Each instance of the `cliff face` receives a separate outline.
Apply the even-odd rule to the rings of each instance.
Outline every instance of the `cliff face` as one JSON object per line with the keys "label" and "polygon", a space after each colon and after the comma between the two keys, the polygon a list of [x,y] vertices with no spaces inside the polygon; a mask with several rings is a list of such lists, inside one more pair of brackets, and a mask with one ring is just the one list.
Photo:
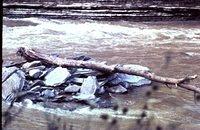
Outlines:
{"label": "cliff face", "polygon": [[109,20],[119,20],[124,19],[122,20],[143,21],[156,21],[187,20],[200,20],[200,0],[182,0],[181,2],[178,0],[119,0],[36,0],[4,0],[3,8],[3,12],[4,16],[13,17],[38,17],[63,18],[79,19],[82,18],[92,19]]}
{"label": "cliff face", "polygon": [[200,0],[3,0],[3,2],[7,3],[11,3],[16,2],[21,3],[25,2],[26,3],[33,3],[38,4],[52,2],[58,4],[65,4],[82,3],[97,3],[105,5],[116,4],[124,5],[125,4],[129,4],[133,6],[149,6],[153,5],[162,6],[176,6],[176,7],[180,6],[189,7],[200,6]]}

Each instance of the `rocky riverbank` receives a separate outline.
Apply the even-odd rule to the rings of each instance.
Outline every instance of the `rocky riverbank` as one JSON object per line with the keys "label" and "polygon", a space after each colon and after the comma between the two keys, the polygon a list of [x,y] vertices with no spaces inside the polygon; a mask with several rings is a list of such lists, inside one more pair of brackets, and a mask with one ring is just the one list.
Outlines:
{"label": "rocky riverbank", "polygon": [[[15,63],[8,65],[4,65],[3,69],[2,82],[3,82],[2,95],[3,99],[7,101],[11,101],[15,100],[21,102],[28,99],[32,102],[46,102],[44,101],[53,102],[79,102],[87,104],[92,107],[103,108],[107,108],[115,106],[111,99],[110,93],[126,93],[130,89],[134,87],[151,84],[150,80],[137,76],[120,73],[111,74],[107,73],[103,73],[99,71],[90,69],[74,68],[66,68],[44,64],[40,61],[34,61],[30,62],[24,63],[20,65]],[[149,71],[149,69],[145,67],[138,65],[126,65],[135,70],[140,70]],[[72,59],[86,61],[91,60],[91,58],[84,56],[80,56]]]}

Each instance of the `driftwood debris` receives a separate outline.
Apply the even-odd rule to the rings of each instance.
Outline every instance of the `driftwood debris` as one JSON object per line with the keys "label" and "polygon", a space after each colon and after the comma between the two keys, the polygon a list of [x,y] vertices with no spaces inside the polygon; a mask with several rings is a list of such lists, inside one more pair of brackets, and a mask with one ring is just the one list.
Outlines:
{"label": "driftwood debris", "polygon": [[47,64],[60,66],[65,67],[78,67],[82,68],[93,69],[107,73],[124,73],[139,76],[146,78],[150,80],[165,84],[166,85],[175,85],[172,87],[176,88],[179,87],[192,91],[196,93],[200,93],[200,87],[188,84],[189,82],[190,81],[198,77],[196,76],[198,75],[189,76],[182,78],[179,79],[166,77],[159,76],[151,72],[147,71],[140,71],[131,69],[122,65],[107,65],[103,63],[92,61],[83,61],[79,60],[65,59],[53,56],[46,54],[41,53],[34,50],[22,47],[18,49],[17,54],[23,57],[27,60],[29,61],[40,60],[42,63]]}

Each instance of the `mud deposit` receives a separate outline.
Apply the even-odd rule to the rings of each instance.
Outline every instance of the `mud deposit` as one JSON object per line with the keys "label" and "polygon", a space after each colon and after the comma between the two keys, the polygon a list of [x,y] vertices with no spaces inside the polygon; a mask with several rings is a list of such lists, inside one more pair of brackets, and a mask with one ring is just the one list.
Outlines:
{"label": "mud deposit", "polygon": [[[18,47],[25,46],[36,49],[41,52],[49,54],[57,54],[61,57],[66,58],[82,54],[87,55],[100,61],[106,61],[110,64],[115,64],[119,63],[124,64],[138,64],[149,67],[152,71],[159,75],[164,76],[178,78],[188,75],[200,74],[200,26],[199,22],[192,21],[188,22],[146,22],[142,23],[121,21],[115,22],[102,22],[86,20],[77,21],[67,20],[53,20],[33,18],[16,19],[3,18],[3,62],[16,61],[23,61],[21,57],[17,57],[15,53]],[[117,101],[119,106],[118,110],[106,109],[91,109],[86,106],[75,106],[78,104],[56,104],[48,104],[50,108],[46,108],[36,105],[29,105],[20,112],[8,126],[8,129],[48,129],[52,126],[56,126],[60,129],[81,130],[100,130],[111,129],[115,130],[144,129],[148,127],[148,123],[151,122],[149,126],[152,129],[160,128],[167,129],[187,129],[198,130],[200,127],[200,102],[194,103],[193,93],[182,89],[178,90],[170,89],[160,83],[160,89],[152,92],[150,96],[146,95],[147,91],[152,90],[151,86],[147,86],[135,88],[127,94],[112,94],[112,97]],[[147,117],[144,121],[145,125],[137,125],[137,120],[141,115],[145,104],[148,104]],[[13,117],[17,113],[20,108],[21,104],[16,104],[11,112]],[[102,120],[99,116],[103,114],[109,114],[108,121]],[[198,77],[192,84],[200,87],[200,80]],[[124,107],[129,108],[126,116],[121,112]],[[64,108],[71,108],[73,107],[80,107],[74,111],[64,110]],[[4,112],[9,106],[4,101],[2,107]],[[113,118],[117,119],[117,122],[113,121]]]}

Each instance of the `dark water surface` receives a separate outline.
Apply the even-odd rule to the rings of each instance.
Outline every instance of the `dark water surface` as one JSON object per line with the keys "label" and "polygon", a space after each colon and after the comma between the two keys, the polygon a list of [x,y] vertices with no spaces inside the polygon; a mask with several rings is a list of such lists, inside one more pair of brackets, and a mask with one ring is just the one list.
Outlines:
{"label": "dark water surface", "polygon": [[[87,55],[101,61],[108,61],[109,64],[115,64],[119,63],[124,64],[138,64],[149,67],[152,71],[159,75],[169,77],[180,78],[189,75],[200,74],[200,26],[199,22],[170,22],[142,23],[121,21],[115,22],[101,22],[85,20],[76,21],[66,20],[53,20],[33,18],[17,19],[3,18],[3,61],[15,60],[13,61],[24,60],[14,54],[18,47],[25,46],[36,49],[44,53],[52,54],[57,53],[64,58],[79,54]],[[152,93],[150,97],[145,96],[146,92],[152,88],[148,86],[134,89],[127,94],[112,94],[112,96],[118,103],[120,108],[117,112],[110,109],[91,109],[84,107],[73,112],[57,109],[47,110],[46,115],[43,108],[32,106],[23,110],[7,128],[14,129],[47,129],[47,119],[55,122],[60,120],[52,117],[54,116],[61,118],[59,128],[64,129],[85,130],[94,129],[98,130],[113,129],[127,130],[132,128],[139,129],[146,129],[144,128],[136,128],[136,120],[142,112],[143,105],[147,103],[149,108],[147,112],[148,118],[145,120],[152,119],[151,129],[155,129],[158,125],[164,129],[200,129],[200,103],[194,104],[193,93],[182,89],[178,90],[170,89],[163,85],[160,85],[160,89]],[[109,122],[103,121],[99,117],[103,112],[118,120],[117,124],[110,126]],[[127,115],[123,115],[121,110],[124,106],[129,108]],[[198,77],[192,84],[200,87],[200,80]],[[3,102],[3,111],[9,106]],[[14,107],[13,113],[17,111],[20,107]]]}

